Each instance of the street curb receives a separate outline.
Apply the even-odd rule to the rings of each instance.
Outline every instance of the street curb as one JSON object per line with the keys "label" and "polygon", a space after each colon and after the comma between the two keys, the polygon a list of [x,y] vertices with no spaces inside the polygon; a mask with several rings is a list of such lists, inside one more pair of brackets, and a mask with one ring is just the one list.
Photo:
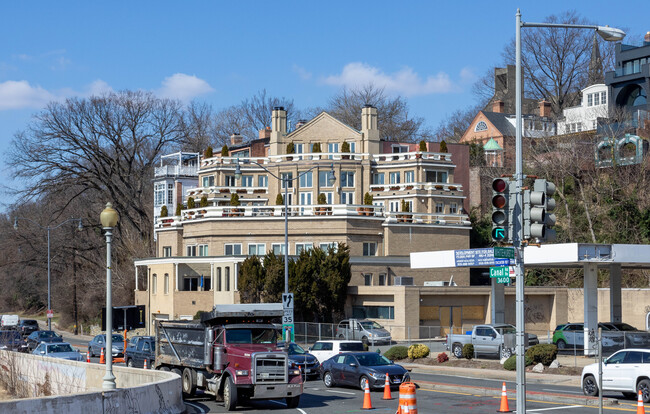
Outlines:
{"label": "street curb", "polygon": [[[495,388],[479,387],[459,385],[452,385],[422,381],[414,382],[422,389],[436,391],[461,392],[488,397],[500,397],[502,392],[501,388]],[[526,399],[532,399],[540,401],[582,405],[591,406],[599,406],[599,401],[597,397],[588,397],[586,396],[578,397],[574,395],[533,391],[526,391]],[[609,406],[618,405],[618,400],[611,398],[603,398],[603,405]],[[516,392],[513,390],[508,390],[507,393],[509,399],[516,399]]]}

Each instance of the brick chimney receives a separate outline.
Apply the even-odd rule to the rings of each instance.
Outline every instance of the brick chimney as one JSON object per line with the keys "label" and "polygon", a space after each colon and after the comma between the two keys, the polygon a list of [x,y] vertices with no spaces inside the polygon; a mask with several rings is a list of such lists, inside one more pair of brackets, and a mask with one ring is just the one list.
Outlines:
{"label": "brick chimney", "polygon": [[261,139],[270,138],[271,132],[271,127],[266,127],[264,128],[259,130],[259,135],[257,136]]}
{"label": "brick chimney", "polygon": [[298,129],[304,125],[309,121],[302,119],[300,121],[299,119],[297,123],[296,124],[295,129]]}
{"label": "brick chimney", "polygon": [[540,100],[542,101],[539,101],[539,115],[542,117],[547,117],[547,118],[551,116],[551,106],[550,102],[544,100]]}
{"label": "brick chimney", "polygon": [[504,102],[500,100],[497,100],[493,102],[492,107],[492,112],[501,113],[505,112],[504,111],[504,106],[505,108]]}
{"label": "brick chimney", "polygon": [[243,142],[243,136],[238,133],[235,133],[230,136],[230,142],[231,146],[238,146],[242,144]]}

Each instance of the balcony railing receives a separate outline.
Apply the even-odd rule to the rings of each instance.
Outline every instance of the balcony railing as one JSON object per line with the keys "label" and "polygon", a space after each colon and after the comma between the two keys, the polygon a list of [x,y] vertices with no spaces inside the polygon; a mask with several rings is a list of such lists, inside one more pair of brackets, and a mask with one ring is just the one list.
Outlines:
{"label": "balcony railing", "polygon": [[[382,206],[337,204],[333,205],[313,205],[299,206],[293,205],[288,208],[289,217],[305,217],[320,216],[329,217],[357,217],[362,216],[374,220],[379,219],[386,223],[405,223],[439,225],[469,226],[470,224],[468,216],[460,213],[456,214],[438,214],[418,213],[386,212]],[[253,218],[269,218],[273,217],[282,218],[286,215],[284,206],[215,206],[183,210],[181,216],[158,218],[155,225],[156,229],[179,227],[186,223],[199,220],[210,220],[214,219],[225,220],[236,218],[244,219]]]}
{"label": "balcony railing", "polygon": [[460,184],[437,183],[433,182],[422,182],[418,183],[411,183],[389,184],[376,184],[370,185],[370,191],[375,192],[406,191],[414,190],[433,191],[441,191],[446,192],[457,191],[462,192],[462,185]]}
{"label": "balcony railing", "polygon": [[[219,195],[235,193],[242,195],[263,194],[268,194],[268,187],[263,187],[219,186],[212,186],[208,187],[198,187],[186,190],[185,198],[189,197],[200,198],[205,195],[209,199]],[[293,188],[289,188],[289,192],[293,192]]]}
{"label": "balcony railing", "polygon": [[155,177],[174,176],[198,176],[198,166],[192,166],[170,165],[165,165],[163,166],[155,167],[154,172]]}

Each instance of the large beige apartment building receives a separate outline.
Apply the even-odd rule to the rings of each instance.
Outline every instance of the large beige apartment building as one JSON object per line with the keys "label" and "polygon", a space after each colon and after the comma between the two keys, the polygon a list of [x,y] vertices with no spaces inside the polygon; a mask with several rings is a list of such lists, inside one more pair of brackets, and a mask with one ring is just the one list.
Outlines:
{"label": "large beige apartment building", "polygon": [[[241,136],[233,136],[227,157],[220,152],[209,158],[196,154],[178,153],[163,159],[154,177],[156,257],[136,260],[136,281],[146,271],[147,286],[136,286],[135,304],[145,304],[150,320],[192,318],[198,311],[211,309],[214,304],[239,302],[238,273],[241,262],[249,255],[262,256],[270,249],[278,254],[298,255],[302,249],[325,248],[333,244],[344,243],[350,247],[352,274],[348,311],[352,315],[383,319],[389,324],[406,325],[407,312],[401,287],[418,286],[469,285],[469,270],[461,269],[410,270],[409,252],[468,248],[470,225],[464,191],[467,184],[468,146],[450,144],[448,152],[440,153],[438,143],[429,143],[422,152],[418,144],[380,140],[377,109],[368,105],[362,109],[360,131],[344,124],[325,112],[289,131],[287,127],[287,112],[281,107],[272,111],[272,126],[260,132],[260,137],[244,144]],[[187,205],[191,197],[197,207],[183,209],[180,215],[174,215],[178,204]],[[279,193],[285,195],[286,186],[288,209],[275,203]],[[284,245],[286,213],[288,216],[288,246]],[[237,194],[241,205],[231,206],[232,194]],[[372,195],[372,205],[364,205],[365,193]],[[166,207],[169,216],[161,217],[162,206]],[[202,198],[208,205],[198,206]],[[318,203],[319,195],[326,203]]]}

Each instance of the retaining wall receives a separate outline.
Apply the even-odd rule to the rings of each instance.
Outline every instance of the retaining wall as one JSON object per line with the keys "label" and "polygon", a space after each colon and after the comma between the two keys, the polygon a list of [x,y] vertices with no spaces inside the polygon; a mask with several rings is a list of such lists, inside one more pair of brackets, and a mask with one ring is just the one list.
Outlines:
{"label": "retaining wall", "polygon": [[178,375],[168,372],[113,366],[113,373],[116,378],[117,390],[102,392],[102,384],[106,369],[105,365],[71,361],[5,351],[0,351],[0,378],[5,385],[11,380],[10,386],[18,388],[31,398],[26,398],[0,402],[0,413],[30,414],[35,413],[57,413],[68,414],[75,413],[112,414],[133,413],[170,414],[185,412],[185,406],[182,400],[181,379]]}

